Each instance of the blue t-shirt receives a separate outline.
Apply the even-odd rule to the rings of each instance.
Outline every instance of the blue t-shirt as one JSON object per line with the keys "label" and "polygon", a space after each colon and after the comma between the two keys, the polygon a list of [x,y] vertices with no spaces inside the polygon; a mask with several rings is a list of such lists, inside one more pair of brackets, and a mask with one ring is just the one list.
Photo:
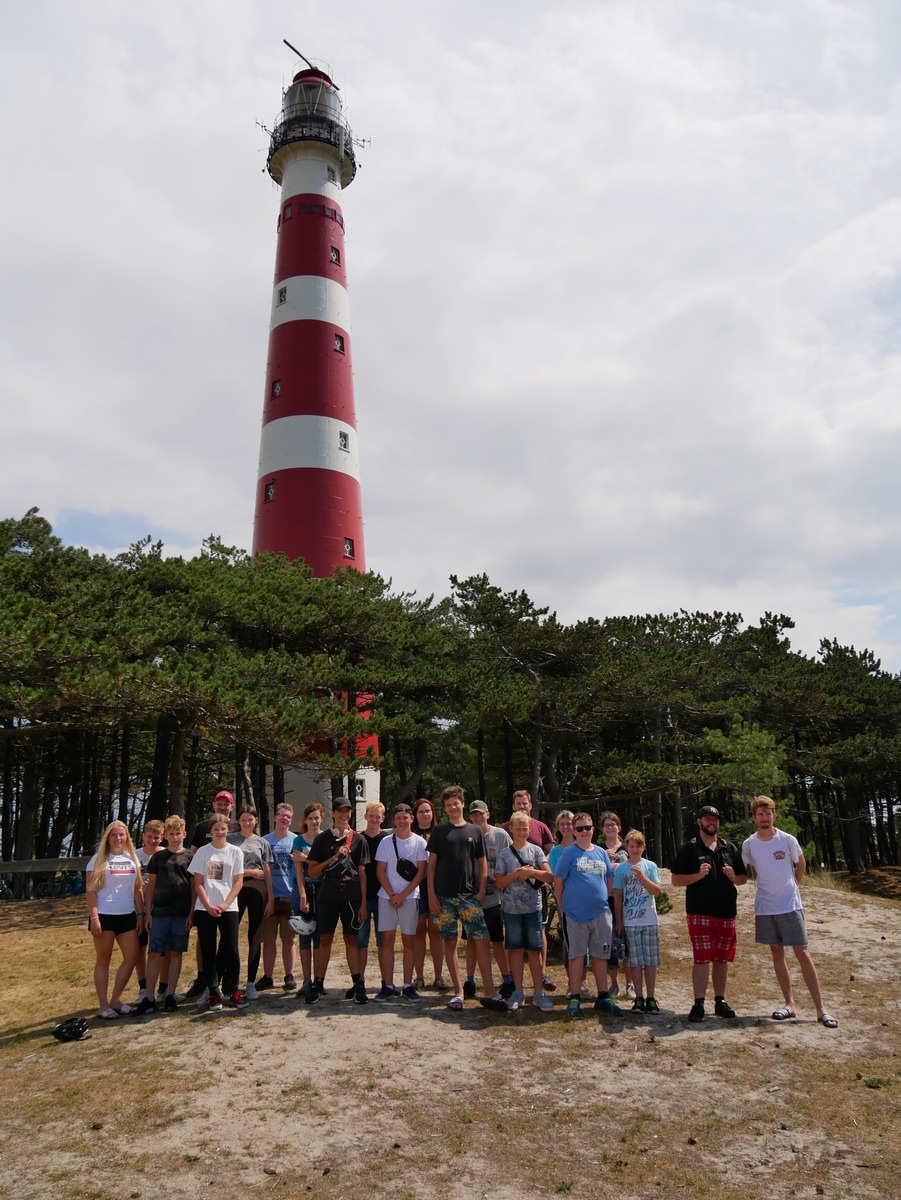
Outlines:
{"label": "blue t-shirt", "polygon": [[553,874],[564,881],[562,904],[564,913],[573,920],[585,923],[592,921],[608,908],[608,888],[613,879],[613,869],[606,851],[594,845],[583,851],[575,843],[563,849]]}
{"label": "blue t-shirt", "polygon": [[[623,924],[628,927],[658,925],[658,919],[654,897],[646,890],[632,872],[631,865],[626,861],[618,864],[614,870],[614,890],[623,890]],[[642,858],[637,865],[651,882],[659,884],[660,878],[657,865],[648,859]]]}
{"label": "blue t-shirt", "polygon": [[292,831],[281,839],[274,833],[265,834],[264,839],[272,849],[273,860],[270,867],[274,898],[292,897],[292,892],[296,892],[296,876],[292,853],[296,836]]}

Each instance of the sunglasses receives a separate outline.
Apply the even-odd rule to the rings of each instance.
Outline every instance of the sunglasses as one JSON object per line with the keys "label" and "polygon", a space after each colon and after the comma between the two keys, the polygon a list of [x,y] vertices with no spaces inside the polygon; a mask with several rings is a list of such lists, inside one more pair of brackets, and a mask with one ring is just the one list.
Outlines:
{"label": "sunglasses", "polygon": [[593,829],[593,825],[582,825],[578,826],[574,826],[575,832],[589,832]]}

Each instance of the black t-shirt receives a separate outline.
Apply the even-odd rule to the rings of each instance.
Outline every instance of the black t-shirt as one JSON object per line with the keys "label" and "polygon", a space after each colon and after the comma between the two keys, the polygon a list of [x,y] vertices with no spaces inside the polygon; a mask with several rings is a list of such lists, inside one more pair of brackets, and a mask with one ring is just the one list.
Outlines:
{"label": "black t-shirt", "polygon": [[154,853],[147,866],[148,875],[156,877],[151,912],[153,916],[178,917],[187,917],[192,907],[192,878],[188,870],[189,865],[193,857],[193,853],[187,849],[177,852],[164,849]]}
{"label": "black t-shirt", "polygon": [[[211,817],[197,825],[194,830],[188,845],[198,849],[210,843],[212,839],[209,829],[209,822]],[[240,825],[235,821],[229,821],[229,834],[233,834],[240,831]]]}
{"label": "black t-shirt", "polygon": [[[358,906],[361,901],[359,867],[369,864],[369,849],[366,840],[358,833],[354,833],[348,855],[330,866],[317,876],[321,883],[319,897],[320,903],[338,903],[348,900]],[[319,863],[326,862],[335,855],[345,839],[345,835],[338,835],[332,828],[317,835],[309,852],[308,861]]]}
{"label": "black t-shirt", "polygon": [[473,824],[467,823],[457,826],[445,822],[433,829],[428,845],[429,854],[437,856],[434,880],[435,891],[438,896],[473,895],[477,893],[481,884],[480,860],[486,857],[485,843],[481,830]]}
{"label": "black t-shirt", "polygon": [[379,842],[389,835],[384,831],[380,831],[377,835],[371,836],[364,832],[360,833],[368,847],[370,868],[366,872],[366,879],[367,901],[376,901],[380,886],[375,869],[376,850]]}
{"label": "black t-shirt", "polygon": [[686,891],[686,912],[693,915],[702,915],[725,919],[734,918],[737,912],[737,886],[722,873],[723,865],[731,866],[736,875],[745,875],[746,871],[739,848],[733,843],[718,837],[716,848],[710,851],[699,836],[692,839],[681,847],[672,866],[672,873],[690,875],[697,873],[702,863],[707,862],[711,864],[711,871],[705,878],[687,886]]}

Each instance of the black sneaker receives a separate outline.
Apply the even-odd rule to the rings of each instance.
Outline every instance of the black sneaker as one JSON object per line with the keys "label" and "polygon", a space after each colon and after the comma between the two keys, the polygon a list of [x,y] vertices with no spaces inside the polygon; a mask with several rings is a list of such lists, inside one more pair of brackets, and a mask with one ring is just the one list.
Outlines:
{"label": "black sneaker", "polygon": [[135,1015],[142,1016],[156,1011],[156,1003],[154,999],[146,994],[138,1003],[133,1010]]}
{"label": "black sneaker", "polygon": [[195,1000],[202,996],[206,990],[206,985],[201,977],[197,976],[185,996],[185,1000]]}
{"label": "black sneaker", "polygon": [[356,1003],[361,1004],[367,1003],[369,999],[362,979],[355,987],[353,991],[353,998]]}
{"label": "black sneaker", "polygon": [[423,999],[413,985],[405,985],[402,990],[402,998],[409,1001],[417,1002]]}
{"label": "black sneaker", "polygon": [[157,989],[157,996],[165,996],[168,989],[168,984],[159,981]]}
{"label": "black sneaker", "polygon": [[353,984],[345,991],[344,998],[347,1000],[353,1000],[355,997],[358,984]]}
{"label": "black sneaker", "polygon": [[172,1013],[177,1011],[177,1003],[173,993],[166,993],[163,1003],[163,1013]]}
{"label": "black sneaker", "polygon": [[511,998],[515,990],[515,984],[513,980],[502,981],[498,990],[501,997],[508,1001]]}
{"label": "black sneaker", "polygon": [[645,1011],[647,1014],[656,1015],[660,1013],[660,1007],[655,997],[647,997],[645,1004]]}
{"label": "black sneaker", "polygon": [[703,1001],[697,1001],[693,1004],[688,1016],[688,1020],[695,1023],[702,1022],[705,1018],[705,1011]]}
{"label": "black sneaker", "polygon": [[644,997],[637,996],[633,1002],[631,1011],[633,1012],[642,1014],[649,1011],[646,1007],[646,1003]]}
{"label": "black sneaker", "polygon": [[464,999],[475,999],[477,988],[474,980],[466,979],[463,984],[462,993]]}
{"label": "black sneaker", "polygon": [[287,992],[295,991],[297,988],[297,983],[294,975],[289,974],[285,976],[284,983],[284,990]]}
{"label": "black sneaker", "polygon": [[391,985],[383,984],[379,992],[375,994],[372,998],[375,1001],[385,1001],[396,997],[398,993],[396,988]]}
{"label": "black sneaker", "polygon": [[317,1002],[321,997],[322,993],[316,983],[312,982],[304,996],[304,998],[307,1004],[312,1004]]}
{"label": "black sneaker", "polygon": [[728,1004],[724,998],[715,998],[714,1013],[717,1017],[729,1019],[735,1019],[736,1013],[732,1007]]}
{"label": "black sneaker", "polygon": [[256,981],[256,987],[258,991],[270,990],[274,988],[274,983],[272,977],[268,976],[264,976]]}

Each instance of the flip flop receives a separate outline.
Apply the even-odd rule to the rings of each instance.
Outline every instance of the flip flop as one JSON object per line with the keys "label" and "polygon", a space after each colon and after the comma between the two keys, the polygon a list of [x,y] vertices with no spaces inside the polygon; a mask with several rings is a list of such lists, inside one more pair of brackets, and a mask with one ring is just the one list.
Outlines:
{"label": "flip flop", "polygon": [[108,1008],[99,1013],[99,1018],[106,1020],[115,1020],[119,1018],[119,1013],[115,1010],[111,1008]]}
{"label": "flip flop", "polygon": [[796,1012],[785,1006],[773,1012],[770,1018],[775,1021],[783,1021],[791,1019],[796,1019]]}
{"label": "flip flop", "polygon": [[838,1024],[838,1020],[832,1016],[828,1012],[824,1012],[818,1019],[818,1022],[824,1026],[824,1027],[832,1029],[837,1028]]}
{"label": "flip flop", "polygon": [[133,1008],[127,1004],[123,1003],[118,1009],[113,1009],[117,1014],[119,1016],[126,1016],[132,1014]]}
{"label": "flip flop", "polygon": [[460,996],[454,996],[447,1004],[447,1008],[453,1011],[459,1011],[463,1010],[464,1006],[463,998]]}

